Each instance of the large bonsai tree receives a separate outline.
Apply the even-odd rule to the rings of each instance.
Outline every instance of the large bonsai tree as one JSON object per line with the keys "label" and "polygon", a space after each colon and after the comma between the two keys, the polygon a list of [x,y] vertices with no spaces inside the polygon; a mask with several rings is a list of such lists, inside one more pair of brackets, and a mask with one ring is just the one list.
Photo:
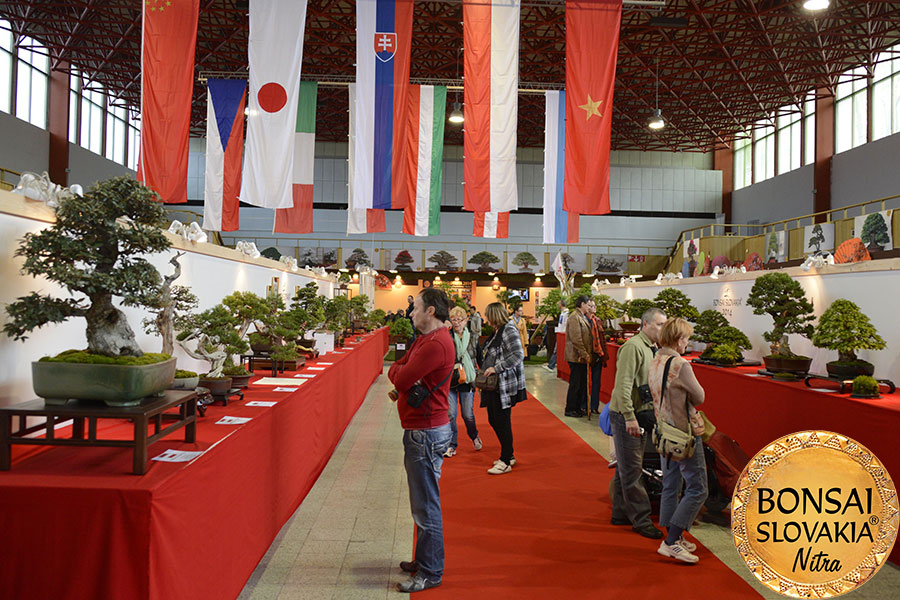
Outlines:
{"label": "large bonsai tree", "polygon": [[702,312],[696,320],[694,331],[690,339],[696,341],[707,344],[711,343],[711,338],[714,332],[723,327],[727,327],[729,323],[726,317],[716,310],[709,309]]}
{"label": "large bonsai tree", "polygon": [[350,323],[350,300],[345,296],[338,295],[331,299],[326,299],[324,307],[324,322],[326,329],[339,334],[349,327]]}
{"label": "large bonsai tree", "polygon": [[774,321],[774,329],[763,334],[764,339],[769,342],[772,355],[790,358],[798,356],[791,351],[788,339],[788,334],[799,334],[809,338],[813,333],[813,304],[808,298],[798,282],[785,273],[774,272],[763,275],[756,279],[748,297],[747,304],[753,308],[755,315],[768,314]]}
{"label": "large bonsai tree", "polygon": [[598,274],[618,274],[622,272],[623,262],[615,260],[613,257],[607,256],[601,256],[597,258],[594,272]]}
{"label": "large bonsai tree", "polygon": [[161,281],[158,270],[145,259],[145,255],[162,251],[170,247],[170,243],[158,226],[164,219],[165,211],[155,192],[128,177],[118,177],[99,183],[84,196],[74,196],[60,200],[55,223],[42,231],[26,234],[15,255],[24,257],[23,274],[43,277],[63,287],[75,297],[59,298],[34,292],[7,305],[9,320],[3,327],[5,333],[17,340],[24,340],[29,332],[49,323],[60,323],[72,317],[83,317],[87,323],[86,333],[89,352],[107,356],[139,356],[143,354],[123,312],[113,304],[113,297],[119,297],[124,306],[153,306]]}
{"label": "large bonsai tree", "polygon": [[241,322],[225,305],[219,304],[198,314],[190,315],[179,322],[179,333],[176,339],[179,346],[191,357],[209,362],[210,366],[206,376],[210,378],[222,378],[227,357],[244,352],[249,348],[248,344],[238,333]]}
{"label": "large bonsai tree", "polygon": [[664,312],[668,318],[678,317],[691,322],[695,322],[699,317],[699,312],[693,305],[689,297],[682,291],[672,287],[661,290],[654,299],[654,304]]}
{"label": "large bonsai tree", "polygon": [[311,282],[297,290],[292,300],[288,315],[293,321],[293,326],[299,331],[301,336],[306,331],[319,328],[324,320],[324,308],[326,299],[319,294],[317,283]]}
{"label": "large bonsai tree", "polygon": [[451,270],[455,268],[458,261],[457,257],[445,250],[439,250],[427,259],[430,262],[434,263],[435,269],[438,270]]}
{"label": "large bonsai tree", "polygon": [[610,296],[604,294],[600,294],[593,297],[596,307],[596,317],[603,321],[606,329],[612,329],[612,321],[622,316],[623,312],[623,306]]}
{"label": "large bonsai tree", "polygon": [[179,324],[198,307],[198,300],[188,287],[171,285],[181,275],[181,267],[178,260],[185,253],[179,252],[169,261],[175,268],[172,274],[164,278],[163,282],[150,307],[154,318],[145,318],[142,322],[145,332],[149,334],[156,334],[162,336],[162,353],[171,355],[174,349],[175,330],[179,328]]}
{"label": "large bonsai tree", "polygon": [[626,314],[631,319],[640,320],[645,312],[651,308],[658,308],[653,300],[641,298],[633,299],[627,302]]}
{"label": "large bonsai tree", "polygon": [[488,272],[494,270],[491,266],[492,263],[499,263],[500,258],[488,251],[482,251],[477,253],[468,260],[468,264],[476,264],[480,265],[477,271]]}
{"label": "large bonsai tree", "polygon": [[831,305],[821,316],[812,336],[812,342],[817,347],[830,349],[839,352],[839,363],[853,363],[858,361],[855,351],[861,349],[880,350],[885,348],[886,344],[868,318],[854,302],[844,299],[837,299]]}
{"label": "large bonsai tree", "polygon": [[537,264],[537,258],[532,253],[525,251],[517,253],[511,264],[522,267],[521,272],[531,272],[528,266]]}

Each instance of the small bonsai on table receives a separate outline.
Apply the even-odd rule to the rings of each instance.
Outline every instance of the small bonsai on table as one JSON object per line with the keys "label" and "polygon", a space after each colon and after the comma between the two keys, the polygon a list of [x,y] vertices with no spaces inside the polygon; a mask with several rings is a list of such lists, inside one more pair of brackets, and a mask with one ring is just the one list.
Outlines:
{"label": "small bonsai on table", "polygon": [[753,308],[754,314],[768,314],[773,320],[775,328],[763,334],[764,339],[770,343],[771,355],[764,357],[768,371],[775,372],[787,372],[806,373],[812,360],[808,357],[796,355],[790,348],[788,334],[799,334],[808,338],[813,335],[813,305],[798,282],[785,273],[775,272],[763,275],[756,279],[748,297],[747,304]]}
{"label": "small bonsai on table", "polygon": [[817,347],[837,351],[839,356],[838,360],[827,363],[826,367],[831,377],[847,378],[859,375],[873,375],[874,367],[871,363],[859,359],[854,352],[861,349],[880,350],[885,348],[886,344],[868,318],[855,303],[845,299],[836,299],[821,316],[812,336],[812,343]]}
{"label": "small bonsai on table", "polygon": [[701,358],[707,358],[723,365],[733,365],[743,360],[742,348],[748,350],[752,348],[749,340],[745,334],[735,327],[727,325],[716,329],[709,337],[710,344],[701,356]]}
{"label": "small bonsai on table", "polygon": [[865,375],[859,375],[853,380],[851,397],[868,399],[880,397],[879,386],[878,381],[873,378],[873,377]]}

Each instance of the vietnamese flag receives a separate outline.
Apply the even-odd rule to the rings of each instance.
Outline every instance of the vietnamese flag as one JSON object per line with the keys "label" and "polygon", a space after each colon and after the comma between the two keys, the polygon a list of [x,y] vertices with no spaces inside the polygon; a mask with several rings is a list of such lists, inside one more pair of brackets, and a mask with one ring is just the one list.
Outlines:
{"label": "vietnamese flag", "polygon": [[164,203],[183,203],[187,201],[187,184],[190,122],[194,71],[194,61],[199,9],[199,0],[144,0],[142,18],[141,101],[142,131],[137,179],[157,192]]}
{"label": "vietnamese flag", "polygon": [[622,4],[621,0],[597,0],[583,1],[567,0],[565,9],[566,23],[566,69],[565,164],[563,208],[570,213],[597,215],[609,213],[610,146],[613,96]]}

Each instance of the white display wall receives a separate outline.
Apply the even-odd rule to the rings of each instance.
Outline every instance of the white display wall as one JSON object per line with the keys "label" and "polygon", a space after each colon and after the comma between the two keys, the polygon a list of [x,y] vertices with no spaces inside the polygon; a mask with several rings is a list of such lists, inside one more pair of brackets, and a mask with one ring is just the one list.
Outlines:
{"label": "white display wall", "polygon": [[[862,359],[874,363],[876,378],[888,378],[900,385],[900,318],[897,311],[897,299],[900,295],[900,259],[885,259],[877,261],[846,266],[827,266],[819,271],[813,270],[806,272],[797,267],[784,270],[798,281],[813,302],[816,317],[820,316],[834,300],[843,298],[855,302],[869,318],[887,344],[887,348],[880,351],[861,350],[856,354]],[[762,334],[772,329],[772,319],[767,315],[753,315],[753,309],[746,303],[750,290],[756,278],[766,272],[760,272],[722,276],[717,280],[706,277],[674,284],[688,296],[699,311],[714,309],[724,314],[731,324],[746,333],[753,346],[752,350],[743,352],[747,360],[759,360],[770,352]],[[837,360],[837,352],[813,347],[809,340],[798,335],[790,335],[791,349],[796,353],[813,358],[811,373],[824,374],[826,362]],[[604,285],[600,292],[620,301],[633,298],[653,299],[666,285],[655,285],[652,281],[624,287]]]}
{"label": "white display wall", "polygon": [[[240,259],[235,251],[209,245],[195,245],[175,239],[176,243],[182,244],[185,254],[180,260],[182,275],[174,284],[188,286],[198,298],[200,310],[212,307],[232,291],[251,291],[263,296],[275,276],[280,290],[287,299],[293,296],[295,288],[316,280],[321,294],[331,297],[334,287],[330,280],[318,279],[309,274],[297,274],[274,268],[275,261]],[[35,398],[31,385],[31,361],[69,349],[86,347],[85,319],[73,318],[63,323],[47,325],[33,332],[25,342],[16,342],[0,333],[0,407]],[[23,235],[45,228],[49,223],[0,211],[0,278],[3,282],[0,292],[0,307],[34,291],[65,297],[65,292],[49,281],[20,275],[22,259],[13,256]],[[122,307],[144,351],[157,352],[161,351],[161,338],[144,333],[140,321],[149,314],[142,309]],[[179,368],[202,372],[206,371],[207,363],[189,358],[177,346],[175,352]],[[168,261],[175,252],[174,249],[148,257],[164,276],[170,274],[173,268]],[[21,204],[20,197],[0,191],[0,203]],[[0,325],[7,322],[6,312],[0,308]]]}

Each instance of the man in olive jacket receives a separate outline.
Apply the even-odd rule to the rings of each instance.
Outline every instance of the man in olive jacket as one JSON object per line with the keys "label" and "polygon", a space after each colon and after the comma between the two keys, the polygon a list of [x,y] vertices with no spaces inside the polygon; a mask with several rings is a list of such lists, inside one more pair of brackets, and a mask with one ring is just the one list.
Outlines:
{"label": "man in olive jacket", "polygon": [[[652,360],[659,332],[667,317],[659,308],[650,308],[642,315],[640,332],[620,347],[617,356],[615,385],[611,395],[610,408],[610,426],[612,430],[617,462],[613,483],[612,512],[612,525],[632,525],[633,530],[643,536],[653,539],[663,538],[662,532],[654,526],[650,518],[651,507],[648,495],[641,481],[641,470],[644,449],[652,419],[642,418],[653,414],[652,397],[649,402],[642,401],[639,389],[649,383],[649,365]],[[648,424],[643,429],[639,421]]]}
{"label": "man in olive jacket", "polygon": [[583,295],[576,298],[575,309],[568,317],[566,324],[565,358],[570,367],[569,385],[565,410],[565,416],[574,417],[584,417],[587,413],[587,368],[591,361],[592,346],[591,325],[586,316],[590,299]]}

